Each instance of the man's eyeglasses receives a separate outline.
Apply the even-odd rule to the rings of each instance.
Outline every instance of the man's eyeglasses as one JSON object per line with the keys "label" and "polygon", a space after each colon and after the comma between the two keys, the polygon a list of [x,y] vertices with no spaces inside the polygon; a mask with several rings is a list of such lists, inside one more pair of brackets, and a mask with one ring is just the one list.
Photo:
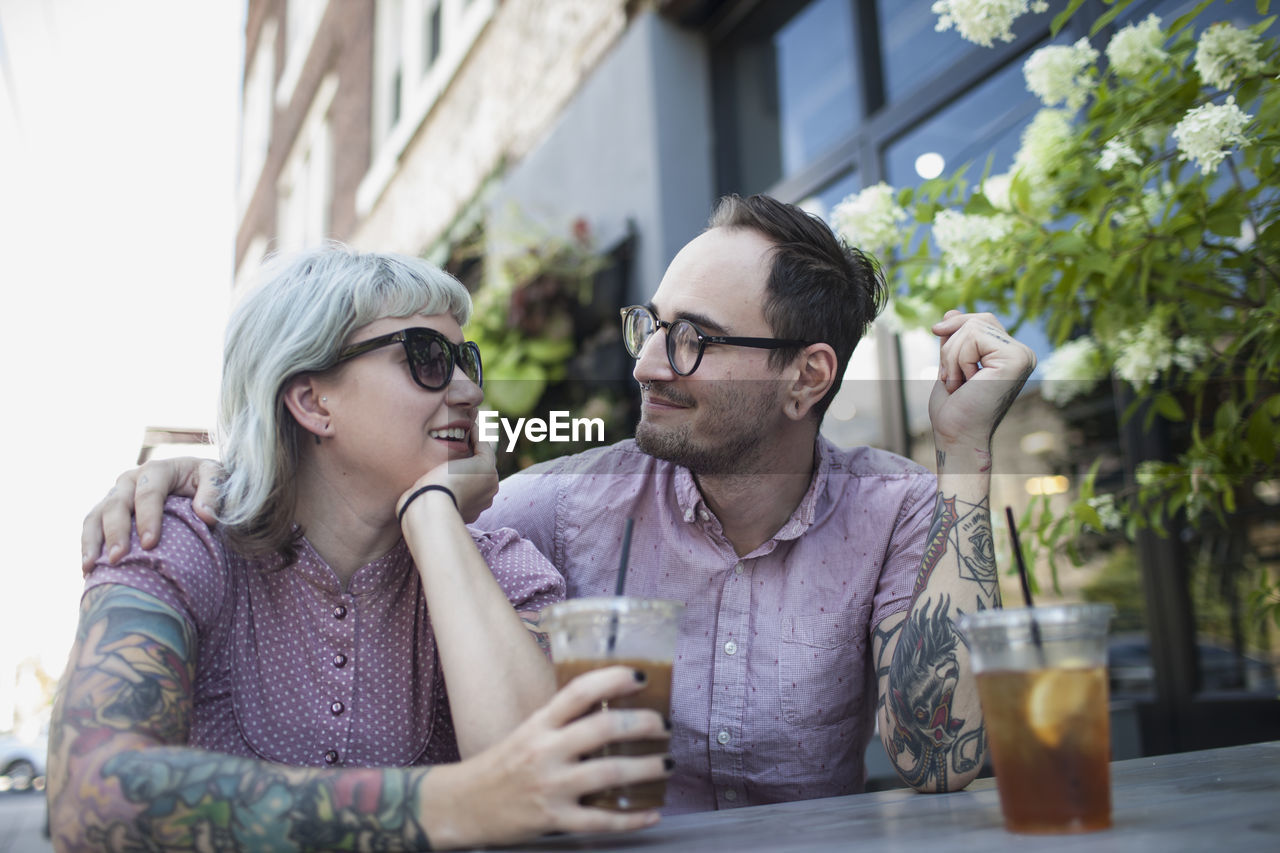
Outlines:
{"label": "man's eyeglasses", "polygon": [[465,375],[478,387],[483,386],[483,372],[479,346],[471,340],[457,345],[441,333],[432,329],[420,327],[411,327],[349,346],[339,352],[337,361],[341,362],[395,343],[403,344],[414,381],[427,390],[438,391],[446,387],[453,377],[455,366],[460,364]]}
{"label": "man's eyeglasses", "polygon": [[670,322],[659,320],[648,307],[636,305],[621,309],[623,341],[629,354],[637,359],[648,340],[661,328],[666,329],[666,352],[671,369],[678,375],[687,376],[695,372],[700,364],[707,344],[773,349],[806,347],[809,342],[771,338],[719,336],[705,334],[689,320],[679,319]]}

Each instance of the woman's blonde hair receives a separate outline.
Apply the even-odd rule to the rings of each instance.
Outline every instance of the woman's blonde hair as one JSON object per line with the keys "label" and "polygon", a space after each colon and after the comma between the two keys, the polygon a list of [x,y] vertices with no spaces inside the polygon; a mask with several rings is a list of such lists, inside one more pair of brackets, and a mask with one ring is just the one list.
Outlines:
{"label": "woman's blonde hair", "polygon": [[296,537],[294,522],[299,441],[306,436],[283,403],[282,392],[287,382],[298,374],[323,371],[336,365],[338,354],[353,331],[382,318],[449,313],[462,326],[470,319],[471,299],[464,286],[447,273],[420,259],[401,255],[357,252],[334,242],[322,248],[267,260],[258,285],[244,296],[230,316],[225,338],[218,429],[224,472],[217,516],[233,546],[246,553],[289,552]]}

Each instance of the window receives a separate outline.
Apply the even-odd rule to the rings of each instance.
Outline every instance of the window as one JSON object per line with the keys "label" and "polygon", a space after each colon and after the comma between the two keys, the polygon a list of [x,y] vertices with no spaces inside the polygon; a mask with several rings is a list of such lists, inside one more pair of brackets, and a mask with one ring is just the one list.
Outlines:
{"label": "window", "polygon": [[282,107],[287,106],[292,97],[315,36],[328,5],[328,0],[287,0],[285,21],[285,65],[276,94],[277,103]]}
{"label": "window", "polygon": [[810,164],[858,126],[864,111],[857,63],[856,29],[849,0],[816,0],[796,13],[794,4],[764,4],[714,52],[716,96],[726,134],[722,138],[720,180],[723,191],[762,192],[786,176]]}
{"label": "window", "polygon": [[473,44],[496,9],[498,0],[383,0],[376,5],[373,98],[373,162],[356,195],[357,214],[368,213],[394,173],[401,153],[452,79]]}
{"label": "window", "polygon": [[272,130],[273,108],[272,89],[274,81],[276,25],[274,21],[267,21],[260,31],[257,46],[251,63],[246,72],[243,97],[237,203],[242,216],[255,190],[266,157]]}
{"label": "window", "polygon": [[887,100],[892,102],[910,93],[943,71],[972,46],[958,37],[954,31],[938,32],[936,28],[938,17],[932,10],[933,0],[876,0],[881,55],[884,59],[884,83]]}
{"label": "window", "polygon": [[331,74],[322,82],[279,178],[278,193],[278,237],[280,250],[287,251],[314,246],[329,236],[332,203],[333,161],[332,131],[328,113],[337,87],[337,76]]}

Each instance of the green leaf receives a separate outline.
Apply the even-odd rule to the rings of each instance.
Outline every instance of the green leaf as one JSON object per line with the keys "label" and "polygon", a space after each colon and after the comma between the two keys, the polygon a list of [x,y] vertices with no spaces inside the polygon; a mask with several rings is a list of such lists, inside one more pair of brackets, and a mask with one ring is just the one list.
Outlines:
{"label": "green leaf", "polygon": [[1171,26],[1169,30],[1169,35],[1172,36],[1176,34],[1197,17],[1215,1],[1213,0],[1202,0],[1192,10],[1176,19]]}
{"label": "green leaf", "polygon": [[1084,5],[1085,0],[1072,0],[1062,12],[1055,16],[1051,24],[1051,35],[1056,36],[1069,19]]}
{"label": "green leaf", "polygon": [[1186,417],[1182,407],[1172,395],[1166,392],[1162,392],[1155,398],[1154,407],[1159,413],[1169,421],[1178,422],[1184,421]]}
{"label": "green leaf", "polygon": [[1269,7],[1269,0],[1256,0],[1255,6],[1258,14],[1263,15],[1267,14]]}
{"label": "green leaf", "polygon": [[1248,420],[1246,427],[1246,442],[1252,454],[1261,461],[1269,465],[1273,463],[1277,454],[1277,441],[1276,424],[1265,407],[1259,407]]}
{"label": "green leaf", "polygon": [[1244,210],[1218,210],[1207,219],[1205,226],[1211,233],[1228,238],[1238,238],[1241,233],[1241,226],[1244,216]]}
{"label": "green leaf", "polygon": [[1117,2],[1114,7],[1097,18],[1090,29],[1090,36],[1096,35],[1100,30],[1108,25],[1129,5],[1132,0],[1122,0],[1121,2]]}

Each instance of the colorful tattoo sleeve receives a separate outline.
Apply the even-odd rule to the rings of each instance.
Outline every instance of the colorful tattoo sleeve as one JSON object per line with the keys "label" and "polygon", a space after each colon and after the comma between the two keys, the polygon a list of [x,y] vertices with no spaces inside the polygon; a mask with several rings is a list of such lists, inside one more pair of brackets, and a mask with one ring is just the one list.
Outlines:
{"label": "colorful tattoo sleeve", "polygon": [[912,604],[905,618],[876,630],[874,638],[878,650],[877,675],[882,688],[878,706],[889,722],[887,737],[890,755],[904,780],[914,788],[941,791],[951,790],[953,774],[970,774],[981,764],[985,751],[985,729],[979,714],[972,725],[954,714],[956,692],[961,673],[959,654],[966,648],[954,621],[967,609],[985,609],[999,604],[999,591],[987,498],[975,504],[939,493],[924,555],[914,586]]}
{"label": "colorful tattoo sleeve", "polygon": [[61,849],[114,851],[262,849],[279,850],[430,850],[417,812],[424,768],[326,770],[293,768],[186,747],[196,661],[196,637],[193,627],[161,600],[127,587],[110,585],[91,589],[83,598],[78,634],[55,708],[50,747],[50,828]]}

